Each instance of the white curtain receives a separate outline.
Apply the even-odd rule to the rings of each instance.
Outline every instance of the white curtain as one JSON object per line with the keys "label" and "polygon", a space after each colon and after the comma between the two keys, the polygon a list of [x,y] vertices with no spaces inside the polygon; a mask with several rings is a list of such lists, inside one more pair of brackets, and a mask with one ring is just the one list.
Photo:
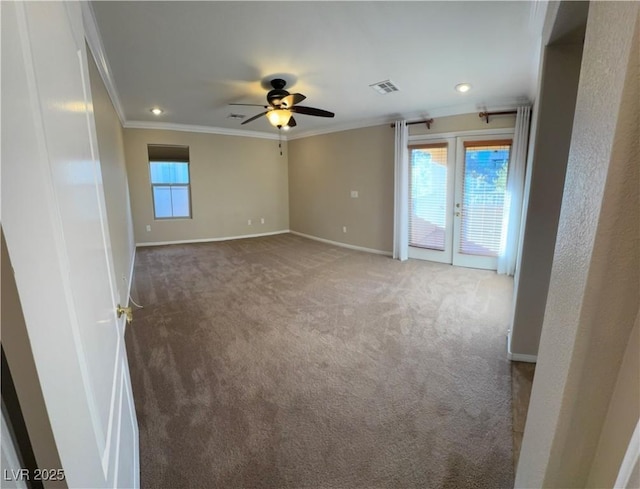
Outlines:
{"label": "white curtain", "polygon": [[517,107],[517,112],[514,137],[511,152],[511,158],[509,166],[503,216],[503,225],[501,239],[501,252],[498,258],[498,265],[497,272],[501,274],[514,275],[518,248],[518,242],[520,231],[524,183],[530,122],[530,106]]}
{"label": "white curtain", "polygon": [[407,260],[408,256],[408,219],[409,215],[408,204],[409,197],[408,154],[408,131],[405,119],[395,123],[395,191],[394,214],[394,227],[393,258],[402,261]]}

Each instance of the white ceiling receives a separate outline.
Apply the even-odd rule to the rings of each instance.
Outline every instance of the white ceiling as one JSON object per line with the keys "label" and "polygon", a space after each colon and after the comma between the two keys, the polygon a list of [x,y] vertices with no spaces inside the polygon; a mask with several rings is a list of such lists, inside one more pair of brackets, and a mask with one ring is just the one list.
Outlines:
{"label": "white ceiling", "polygon": [[[401,2],[397,1],[379,2],[94,2],[92,6],[112,76],[127,126],[138,122],[205,126],[222,129],[278,133],[263,117],[244,126],[227,116],[235,112],[250,117],[262,111],[260,107],[230,107],[229,102],[264,103],[267,90],[263,82],[277,75],[288,80],[287,90],[308,96],[302,104],[336,112],[334,120],[297,115],[298,127],[289,131],[288,138],[394,120],[401,116],[411,119],[508,107],[533,97],[536,83],[541,26],[535,2]],[[401,90],[383,96],[368,86],[390,78]],[[454,91],[455,84],[468,81],[474,88],[464,95]],[[148,109],[159,105],[166,112],[157,118]]]}

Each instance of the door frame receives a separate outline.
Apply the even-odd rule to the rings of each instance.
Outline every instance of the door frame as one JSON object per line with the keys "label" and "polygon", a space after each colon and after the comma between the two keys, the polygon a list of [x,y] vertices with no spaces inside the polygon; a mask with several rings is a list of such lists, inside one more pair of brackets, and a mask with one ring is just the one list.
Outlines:
{"label": "door frame", "polygon": [[[408,147],[417,145],[444,142],[448,142],[447,166],[448,174],[454,177],[447,179],[447,214],[445,251],[431,250],[409,246],[408,254],[409,258],[419,259],[474,268],[492,268],[485,266],[478,266],[474,264],[468,264],[468,260],[463,259],[454,261],[455,251],[455,229],[454,208],[459,169],[458,158],[460,140],[470,140],[479,141],[484,139],[489,140],[497,138],[513,139],[515,132],[515,128],[493,128],[478,130],[460,131],[423,135],[409,135],[408,140]],[[497,267],[497,259],[494,259],[495,263],[494,271]],[[410,177],[410,168],[407,168],[407,173]],[[411,165],[408,157],[406,164]],[[407,200],[411,196],[407,192]],[[410,205],[407,201],[407,210]]]}

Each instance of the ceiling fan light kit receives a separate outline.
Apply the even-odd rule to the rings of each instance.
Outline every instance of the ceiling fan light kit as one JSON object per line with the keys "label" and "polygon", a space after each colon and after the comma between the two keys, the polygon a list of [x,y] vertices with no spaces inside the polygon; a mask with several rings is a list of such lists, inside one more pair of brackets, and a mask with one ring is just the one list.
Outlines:
{"label": "ceiling fan light kit", "polygon": [[293,114],[289,110],[283,109],[275,109],[267,112],[266,116],[272,125],[279,128],[287,126]]}

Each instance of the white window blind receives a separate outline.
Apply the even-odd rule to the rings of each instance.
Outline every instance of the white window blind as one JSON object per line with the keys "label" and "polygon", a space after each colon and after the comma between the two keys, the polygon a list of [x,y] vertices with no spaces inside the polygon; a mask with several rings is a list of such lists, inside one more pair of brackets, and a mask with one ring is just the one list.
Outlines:
{"label": "white window blind", "polygon": [[409,199],[409,246],[438,250],[445,250],[445,235],[447,204],[447,143],[439,143],[409,147],[410,178]]}
{"label": "white window blind", "polygon": [[463,192],[460,224],[460,239],[459,252],[465,254],[497,257],[500,253],[504,207],[511,141],[507,140],[464,142],[465,151],[463,177]]}

